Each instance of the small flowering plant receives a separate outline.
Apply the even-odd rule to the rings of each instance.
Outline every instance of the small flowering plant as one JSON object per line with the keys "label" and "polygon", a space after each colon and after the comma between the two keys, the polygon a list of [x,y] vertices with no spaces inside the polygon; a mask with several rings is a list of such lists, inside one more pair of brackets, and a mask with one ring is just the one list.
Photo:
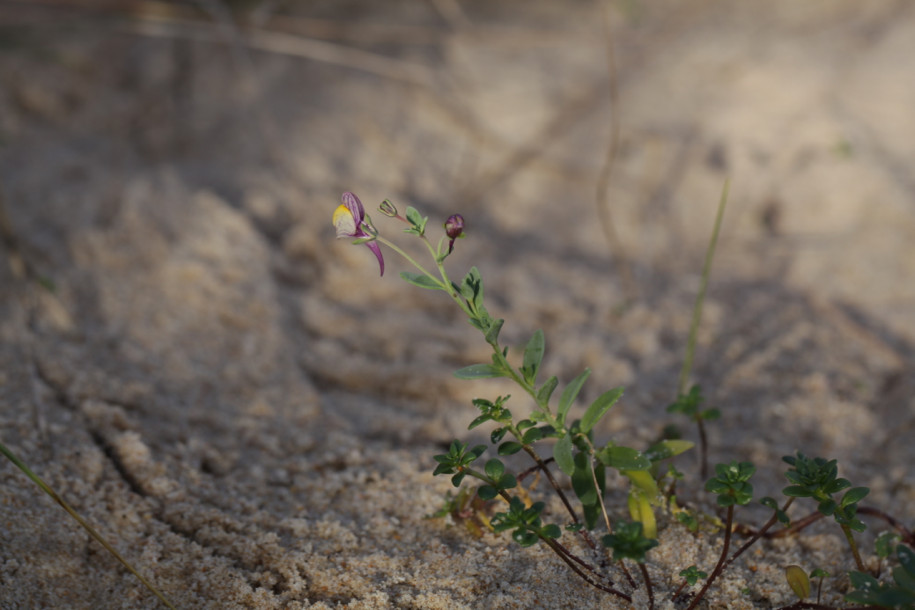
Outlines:
{"label": "small flowering plant", "polygon": [[[375,254],[383,275],[384,265],[380,244],[400,255],[416,270],[401,272],[402,279],[421,288],[445,292],[492,349],[490,361],[467,365],[454,373],[460,379],[506,378],[514,382],[529,404],[521,416],[507,406],[510,395],[472,400],[479,413],[468,428],[490,425],[489,444],[470,445],[454,439],[446,453],[435,455],[434,475],[448,475],[457,492],[435,516],[450,515],[467,523],[469,531],[508,532],[522,548],[545,543],[583,582],[631,604],[636,590],[644,587],[650,609],[655,607],[647,554],[658,545],[657,510],[669,510],[691,533],[699,530],[697,512],[678,507],[674,484],[683,475],[671,465],[661,468],[661,463],[693,448],[694,442],[666,438],[644,449],[632,448],[614,439],[597,439],[599,424],[623,396],[622,387],[604,391],[575,418],[573,409],[591,370],[586,369],[561,388],[557,376],[542,379],[541,367],[545,353],[545,334],[537,329],[524,345],[513,350],[499,341],[505,320],[491,316],[484,304],[483,280],[477,267],[471,267],[459,282],[451,280],[444,263],[465,233],[465,219],[459,214],[450,215],[443,224],[444,233],[434,246],[427,236],[428,218],[409,206],[403,216],[388,198],[379,205],[380,213],[405,225],[403,232],[421,239],[435,264],[434,273],[384,236],[370,221],[358,197],[347,192],[332,217],[338,238],[354,238],[354,244],[364,244]],[[900,545],[899,558],[904,567],[893,572],[898,585],[881,585],[865,570],[852,533],[865,529],[855,512],[866,512],[893,525],[905,543],[915,544],[915,534],[878,509],[857,507],[868,488],[851,488],[837,501],[833,495],[850,487],[848,480],[837,478],[835,460],[809,459],[800,453],[783,458],[791,467],[784,475],[793,484],[782,490],[787,499],[780,507],[772,497],[757,500],[773,514],[759,530],[736,524],[735,510],[753,501],[752,478],[757,468],[750,462],[717,463],[704,489],[715,497],[718,510],[723,512],[723,542],[719,558],[709,573],[692,564],[679,572],[680,582],[667,599],[691,610],[699,605],[712,585],[743,553],[761,538],[795,534],[819,516],[831,515],[842,528],[860,572],[851,573],[856,590],[848,599],[879,604],[882,600],[906,598],[911,592],[911,551]],[[696,385],[667,410],[687,415],[699,423],[703,472],[707,466],[703,421],[717,419],[718,410],[703,408],[702,393]],[[628,520],[612,522],[605,501],[608,470],[615,470],[627,484]],[[532,484],[526,489],[523,480],[533,472],[543,476],[564,507],[559,515],[548,513],[545,502],[531,499]],[[818,513],[791,525],[787,512],[795,498],[810,497],[818,502]],[[534,465],[522,472],[510,472],[502,457],[524,453]],[[705,283],[726,197],[725,186],[702,279]],[[797,568],[786,572],[789,587],[807,596]],[[739,530],[753,533],[735,552],[731,550],[732,535]],[[591,561],[573,552],[566,537],[578,537]],[[789,608],[833,608],[802,601]],[[642,585],[638,584],[628,567],[638,567]],[[693,319],[698,320],[702,299],[700,291]],[[680,385],[688,375],[689,351]],[[767,533],[777,522],[785,527],[771,534]],[[598,541],[592,531],[604,529]],[[694,343],[695,323],[689,340]],[[702,581],[699,592],[691,592]]]}
{"label": "small flowering plant", "polygon": [[[379,243],[404,257],[417,271],[400,273],[404,280],[418,287],[444,291],[466,315],[470,324],[480,332],[493,351],[489,362],[468,365],[454,373],[461,379],[510,378],[531,401],[531,410],[519,418],[505,405],[511,396],[473,400],[480,413],[468,427],[474,428],[483,424],[494,426],[489,437],[495,453],[481,468],[476,465],[488,448],[484,444],[471,447],[455,439],[448,453],[436,455],[435,475],[450,475],[455,488],[472,479],[479,483],[475,493],[482,500],[501,498],[507,511],[495,513],[490,522],[494,531],[510,531],[514,540],[526,547],[543,541],[571,568],[589,584],[628,600],[631,596],[615,588],[610,577],[599,573],[560,542],[563,530],[577,533],[591,550],[598,553],[600,546],[588,533],[602,521],[608,533],[602,540],[608,556],[643,563],[645,551],[656,545],[657,527],[654,511],[663,501],[658,485],[658,463],[690,449],[694,443],[681,440],[664,440],[642,452],[612,440],[597,442],[594,429],[623,395],[623,388],[608,389],[588,406],[580,418],[572,418],[572,408],[591,371],[586,369],[554,396],[560,384],[556,376],[542,380],[540,371],[545,351],[544,333],[537,329],[521,350],[517,361],[499,338],[505,320],[492,317],[484,304],[483,280],[477,267],[471,268],[459,282],[452,281],[443,263],[454,250],[456,240],[465,237],[465,219],[459,214],[450,215],[443,224],[444,234],[434,246],[427,236],[428,219],[409,206],[402,217],[390,199],[378,206],[381,214],[406,224],[404,232],[419,238],[426,246],[435,265],[435,274],[385,237],[370,223],[358,198],[351,193],[344,193],[343,202],[334,213],[333,221],[339,237],[357,238],[354,243],[369,245],[384,269]],[[531,502],[519,483],[519,476],[508,472],[501,458],[518,453],[526,454],[559,497],[565,509],[565,516],[547,519],[544,502]],[[607,469],[617,470],[629,483],[629,512],[633,523],[624,522],[612,528],[604,502]],[[568,477],[579,505],[576,509],[558,478],[561,474]],[[547,456],[540,447],[547,438],[555,441]],[[558,467],[558,474],[550,468],[552,462]]]}

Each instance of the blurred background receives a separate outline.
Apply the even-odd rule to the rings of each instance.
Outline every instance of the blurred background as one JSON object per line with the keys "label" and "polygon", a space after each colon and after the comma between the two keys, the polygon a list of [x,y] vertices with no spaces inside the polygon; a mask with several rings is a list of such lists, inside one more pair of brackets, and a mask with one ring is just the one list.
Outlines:
{"label": "blurred background", "polygon": [[[586,365],[596,372],[583,397],[627,385],[627,406],[604,433],[627,433],[635,445],[656,438],[675,388],[703,258],[724,184],[730,189],[694,375],[726,415],[712,442],[718,457],[770,460],[803,444],[851,461],[851,472],[877,478],[875,497],[911,499],[910,448],[915,330],[915,76],[915,6],[903,0],[819,1],[632,0],[491,2],[469,0],[289,1],[0,0],[0,209],[3,378],[0,434],[22,439],[21,452],[66,487],[88,477],[89,486],[70,489],[89,509],[113,502],[98,481],[126,479],[125,511],[148,511],[173,532],[198,527],[170,512],[164,499],[181,491],[188,515],[207,497],[228,520],[266,509],[265,532],[293,513],[316,518],[337,508],[317,499],[331,472],[374,468],[376,458],[351,458],[367,446],[390,458],[405,450],[425,470],[434,447],[464,433],[474,396],[511,391],[507,386],[458,383],[450,371],[488,357],[485,346],[442,295],[406,286],[395,276],[408,265],[389,251],[384,279],[368,249],[335,240],[330,217],[345,189],[359,194],[371,215],[383,198],[419,208],[434,229],[452,212],[464,214],[468,234],[448,261],[455,277],[475,263],[484,275],[490,312],[509,321],[503,337],[517,344],[541,327],[547,335],[547,374],[570,380]],[[268,569],[223,541],[189,536],[252,573]],[[292,584],[284,566],[265,608],[316,591]],[[8,531],[1,552],[20,561],[33,551],[29,535]],[[10,498],[57,522],[24,484]],[[412,247],[395,222],[373,214],[381,232]],[[64,583],[90,605],[105,603],[94,588]],[[326,600],[364,599],[336,583]],[[120,535],[156,536],[124,522]],[[418,519],[393,498],[385,510]],[[408,471],[401,483],[414,486],[424,475]],[[67,573],[86,567],[72,556]],[[216,585],[200,599],[220,598]]]}

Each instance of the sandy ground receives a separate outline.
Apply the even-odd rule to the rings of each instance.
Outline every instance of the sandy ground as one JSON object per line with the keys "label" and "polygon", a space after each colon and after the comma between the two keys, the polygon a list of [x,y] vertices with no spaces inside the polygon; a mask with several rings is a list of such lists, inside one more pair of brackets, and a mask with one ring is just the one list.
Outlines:
{"label": "sandy ground", "polygon": [[[406,265],[389,252],[384,279],[367,249],[335,241],[329,218],[343,190],[356,191],[371,209],[385,197],[423,209],[432,226],[460,211],[470,227],[448,264],[456,277],[475,263],[484,274],[490,311],[508,320],[503,336],[513,344],[542,327],[547,337],[546,371],[568,382],[586,365],[594,371],[582,401],[620,384],[627,395],[598,434],[644,447],[671,421],[663,409],[673,399],[703,255],[722,185],[729,177],[732,188],[692,375],[724,417],[710,429],[712,460],[751,459],[758,465],[757,495],[776,494],[783,483],[781,457],[796,450],[838,459],[844,476],[873,490],[867,501],[912,524],[915,501],[913,398],[915,387],[915,114],[915,7],[906,2],[548,2],[413,2],[238,5],[260,29],[240,36],[224,6],[132,5],[138,18],[86,8],[0,1],[0,190],[4,223],[0,288],[0,439],[59,491],[180,608],[617,608],[617,601],[583,585],[547,551],[521,549],[505,536],[474,536],[458,523],[424,518],[439,507],[450,482],[431,476],[432,458],[454,437],[483,440],[486,431],[465,432],[474,412],[469,399],[512,391],[500,381],[456,381],[453,369],[487,358],[486,346],[443,296],[406,286],[396,276]],[[15,468],[0,464],[0,608],[158,608],[158,602]],[[750,552],[707,597],[711,608],[769,608],[793,602],[782,571],[791,562],[840,574],[852,566],[835,530],[825,527]],[[662,515],[661,546],[648,556],[659,600],[678,585],[677,573],[692,562],[711,571],[721,536],[689,533]],[[616,151],[604,204],[595,199],[609,147]],[[695,460],[684,456],[685,488],[698,489]],[[833,603],[849,585],[839,577],[825,581]],[[616,518],[625,516],[619,486],[608,495]],[[685,500],[713,510],[704,494],[685,492]],[[376,214],[378,226],[396,239],[399,229]],[[758,524],[766,513],[748,508],[742,520]]]}

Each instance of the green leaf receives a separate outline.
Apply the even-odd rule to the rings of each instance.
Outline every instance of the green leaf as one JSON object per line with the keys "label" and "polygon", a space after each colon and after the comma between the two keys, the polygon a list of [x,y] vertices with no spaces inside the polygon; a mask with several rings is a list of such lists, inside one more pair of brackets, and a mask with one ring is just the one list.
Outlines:
{"label": "green leaf", "polygon": [[841,501],[841,506],[845,507],[851,504],[858,502],[869,494],[869,489],[865,487],[857,487],[851,489],[847,492],[846,492]]}
{"label": "green leaf", "polygon": [[400,273],[400,277],[409,283],[422,288],[429,289],[434,289],[439,290],[444,288],[441,282],[423,274],[413,273],[404,271]]}
{"label": "green leaf", "polygon": [[897,545],[897,555],[902,568],[913,578],[915,578],[915,551],[904,545]]}
{"label": "green leaf", "polygon": [[640,452],[632,448],[620,446],[608,446],[599,451],[597,455],[598,459],[604,464],[617,470],[638,471],[648,470],[652,465],[651,461]]}
{"label": "green leaf", "polygon": [[514,441],[507,441],[501,444],[498,448],[498,454],[503,456],[507,455],[511,455],[516,453],[522,449],[522,444]]}
{"label": "green leaf", "polygon": [[543,430],[539,428],[530,428],[523,434],[522,439],[523,443],[527,444],[531,444],[543,438]]}
{"label": "green leaf", "polygon": [[499,460],[495,458],[488,460],[484,466],[484,471],[489,478],[496,481],[501,477],[505,469],[504,464]]}
{"label": "green leaf", "polygon": [[485,415],[481,415],[474,419],[468,427],[468,430],[472,429],[488,421],[492,421],[492,417],[488,414],[483,414]]}
{"label": "green leaf", "polygon": [[900,536],[894,532],[890,531],[884,531],[875,539],[875,553],[882,559],[888,557],[893,551],[896,545],[896,541],[900,539]]}
{"label": "green leaf", "polygon": [[509,473],[505,473],[500,477],[498,481],[498,485],[500,489],[509,489],[513,488],[517,486],[517,481],[514,475]]}
{"label": "green leaf", "polygon": [[786,487],[782,490],[783,495],[791,497],[811,497],[813,494],[804,487],[797,485],[794,485]]}
{"label": "green leaf", "polygon": [[516,427],[519,432],[522,432],[527,429],[536,425],[533,421],[529,419],[524,419],[526,420],[522,420],[516,424]]}
{"label": "green leaf", "polygon": [[512,533],[512,539],[522,547],[528,547],[534,545],[539,541],[539,537],[535,533],[519,528]]}
{"label": "green leaf", "polygon": [[570,408],[580,391],[584,383],[591,374],[591,370],[587,367],[583,372],[574,379],[564,390],[561,395],[558,410],[558,420],[560,424],[564,424],[565,418]]}
{"label": "green leaf", "polygon": [[530,384],[533,385],[542,362],[545,348],[545,343],[543,331],[538,329],[529,341],[525,349],[523,356],[523,364],[521,368],[521,372],[525,381]]}
{"label": "green leaf", "polygon": [[499,334],[504,323],[504,319],[494,319],[489,318],[490,322],[488,329],[485,332],[484,338],[488,343],[493,344],[497,343]]}
{"label": "green leaf", "polygon": [[702,411],[699,415],[700,418],[707,421],[712,421],[720,419],[721,413],[718,408],[711,408]]}
{"label": "green leaf", "polygon": [[558,378],[555,376],[551,376],[537,391],[537,401],[541,404],[548,404],[551,396],[558,384]]}
{"label": "green leaf", "polygon": [[553,455],[557,464],[562,472],[571,477],[575,469],[575,465],[572,450],[573,446],[572,442],[572,438],[570,434],[566,434],[560,438],[554,446]]}
{"label": "green leaf", "polygon": [[407,207],[406,212],[406,217],[413,228],[405,230],[408,232],[412,232],[419,235],[423,235],[428,221],[428,217],[423,217],[414,207]]}
{"label": "green leaf", "polygon": [[477,495],[484,500],[491,500],[498,496],[498,492],[494,486],[488,485],[483,485],[477,489]]}
{"label": "green leaf", "polygon": [[616,388],[606,392],[597,398],[587,409],[581,421],[580,426],[581,432],[585,434],[591,431],[594,426],[603,416],[619,399],[623,393],[623,388]]}
{"label": "green leaf", "polygon": [[642,454],[652,462],[656,462],[682,454],[695,446],[695,442],[679,439],[667,439],[659,442],[653,445]]}
{"label": "green leaf", "polygon": [[457,378],[464,379],[471,379],[490,378],[503,377],[505,373],[499,368],[490,364],[475,364],[457,370],[454,374]]}
{"label": "green leaf", "polygon": [[541,537],[550,538],[559,538],[561,535],[561,529],[555,524],[548,524],[540,530]]}
{"label": "green leaf", "polygon": [[[591,456],[586,453],[579,453],[574,456],[574,470],[571,476],[573,489],[582,504],[586,506],[599,504],[599,492],[595,486],[593,472]],[[594,525],[588,524],[589,530]]]}

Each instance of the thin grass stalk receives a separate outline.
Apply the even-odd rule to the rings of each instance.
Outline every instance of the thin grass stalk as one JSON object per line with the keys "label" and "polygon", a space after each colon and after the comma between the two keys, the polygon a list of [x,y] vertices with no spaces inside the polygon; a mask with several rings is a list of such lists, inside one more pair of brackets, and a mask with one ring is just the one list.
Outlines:
{"label": "thin grass stalk", "polygon": [[113,547],[83,518],[48,485],[39,477],[23,462],[3,444],[0,442],[0,452],[17,467],[43,491],[48,495],[75,520],[100,544],[111,554],[169,609],[176,610],[174,606]]}

